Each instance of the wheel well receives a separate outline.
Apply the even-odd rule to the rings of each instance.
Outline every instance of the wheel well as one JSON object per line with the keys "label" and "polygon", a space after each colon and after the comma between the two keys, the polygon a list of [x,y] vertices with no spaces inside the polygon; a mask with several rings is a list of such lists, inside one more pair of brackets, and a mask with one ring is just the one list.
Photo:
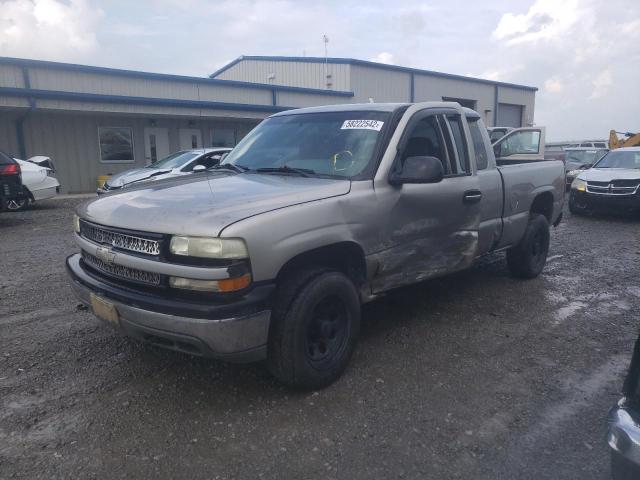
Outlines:
{"label": "wheel well", "polygon": [[552,220],[553,206],[553,195],[549,192],[544,192],[537,195],[534,200],[531,207],[530,212],[544,215],[547,219],[550,224]]}
{"label": "wheel well", "polygon": [[276,279],[278,282],[286,275],[292,271],[313,267],[325,267],[342,272],[350,278],[356,286],[362,285],[366,279],[366,266],[364,253],[361,247],[355,242],[340,242],[315,249],[299,254],[288,261],[280,270]]}

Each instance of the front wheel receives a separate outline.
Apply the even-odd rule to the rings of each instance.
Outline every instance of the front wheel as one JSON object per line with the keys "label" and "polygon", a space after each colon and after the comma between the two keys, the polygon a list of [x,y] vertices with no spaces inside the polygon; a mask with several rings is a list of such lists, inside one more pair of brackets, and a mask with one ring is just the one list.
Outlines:
{"label": "front wheel", "polygon": [[326,387],[337,379],[345,370],[356,344],[360,323],[360,302],[358,293],[352,281],[341,272],[310,269],[289,275],[281,284],[273,313],[268,346],[268,366],[273,375],[284,383],[295,388],[306,389],[316,389]]}
{"label": "front wheel", "polygon": [[530,218],[524,234],[519,244],[507,251],[507,261],[510,272],[514,277],[529,279],[537,277],[542,271],[546,263],[550,240],[549,224],[547,220],[543,215],[537,214],[533,214]]}
{"label": "front wheel", "polygon": [[569,202],[569,211],[574,215],[586,214],[590,211],[586,203],[577,201],[574,195],[570,193]]}
{"label": "front wheel", "polygon": [[611,472],[613,480],[631,480],[638,479],[640,474],[640,467],[624,457],[615,451],[611,451]]}

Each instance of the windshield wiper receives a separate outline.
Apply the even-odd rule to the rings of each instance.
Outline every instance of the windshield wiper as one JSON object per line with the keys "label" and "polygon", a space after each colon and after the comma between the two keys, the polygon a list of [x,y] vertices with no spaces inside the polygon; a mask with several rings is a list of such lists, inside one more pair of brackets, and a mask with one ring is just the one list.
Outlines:
{"label": "windshield wiper", "polygon": [[219,164],[214,166],[210,168],[210,170],[223,169],[232,170],[241,173],[248,171],[250,169],[247,167],[241,166],[229,163],[224,163],[226,164]]}
{"label": "windshield wiper", "polygon": [[256,169],[255,171],[261,173],[268,173],[272,172],[279,173],[292,173],[297,174],[304,177],[308,177],[310,175],[316,174],[315,170],[300,168],[290,167],[285,165],[278,167],[265,167]]}

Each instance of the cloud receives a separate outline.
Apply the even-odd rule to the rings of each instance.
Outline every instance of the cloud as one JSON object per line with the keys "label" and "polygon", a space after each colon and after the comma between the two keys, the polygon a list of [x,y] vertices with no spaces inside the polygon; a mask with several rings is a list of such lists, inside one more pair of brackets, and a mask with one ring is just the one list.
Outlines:
{"label": "cloud", "polygon": [[553,77],[546,80],[544,86],[544,90],[549,93],[553,94],[562,93],[564,90],[564,85],[562,81],[557,77]]}
{"label": "cloud", "polygon": [[611,72],[608,70],[606,70],[601,72],[592,80],[593,90],[590,96],[591,99],[596,99],[605,96],[608,92],[613,82]]}
{"label": "cloud", "polygon": [[519,14],[507,13],[502,16],[493,34],[494,39],[506,40],[507,45],[515,45],[521,43],[531,43],[546,39],[553,39],[567,32],[575,22],[579,21],[581,16],[577,0],[537,0],[529,9],[526,14]]}
{"label": "cloud", "polygon": [[394,63],[393,58],[393,54],[392,54],[388,52],[382,52],[370,59],[371,61],[381,63],[388,64],[392,64]]}
{"label": "cloud", "polygon": [[55,60],[79,61],[87,59],[98,50],[98,43],[96,39],[95,30],[102,15],[102,10],[89,6],[85,0],[72,0],[68,2],[53,0],[7,0],[0,5],[0,55]]}

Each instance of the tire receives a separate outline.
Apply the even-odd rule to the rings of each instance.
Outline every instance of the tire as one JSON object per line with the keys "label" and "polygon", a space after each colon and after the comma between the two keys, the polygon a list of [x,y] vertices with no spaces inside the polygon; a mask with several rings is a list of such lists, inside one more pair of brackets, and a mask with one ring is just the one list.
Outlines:
{"label": "tire", "polygon": [[279,380],[290,387],[307,390],[324,388],[339,378],[344,371],[355,348],[360,326],[360,300],[356,287],[348,277],[338,272],[319,269],[311,269],[292,273],[280,285],[274,308],[269,336],[267,364],[272,374]]}
{"label": "tire", "polygon": [[23,198],[19,200],[6,200],[6,210],[14,212],[25,210],[29,207],[30,202],[28,198]]}
{"label": "tire", "polygon": [[519,244],[507,251],[507,261],[510,272],[513,276],[518,278],[529,279],[537,277],[542,271],[546,263],[550,239],[549,226],[547,219],[543,215],[537,214],[532,214],[530,218],[526,229],[524,235]]}
{"label": "tire", "polygon": [[611,451],[611,474],[613,480],[637,480],[640,476],[640,466],[636,465],[615,451]]}

